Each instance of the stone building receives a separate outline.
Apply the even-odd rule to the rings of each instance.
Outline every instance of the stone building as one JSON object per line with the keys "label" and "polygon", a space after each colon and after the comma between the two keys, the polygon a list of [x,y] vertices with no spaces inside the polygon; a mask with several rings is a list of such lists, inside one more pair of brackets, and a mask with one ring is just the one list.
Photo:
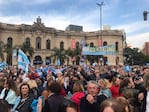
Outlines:
{"label": "stone building", "polygon": [[149,42],[145,42],[143,48],[142,52],[143,52],[144,55],[149,55]]}
{"label": "stone building", "polygon": [[[80,43],[82,40],[90,45],[94,46],[98,46],[99,38],[101,31],[88,32],[84,32],[82,26],[70,25],[65,29],[67,30],[58,30],[54,28],[48,27],[45,26],[42,22],[40,17],[38,17],[35,22],[31,25],[21,24],[22,25],[17,25],[2,23],[0,23],[0,40],[4,42],[5,44],[9,42],[11,43],[13,47],[15,46],[22,45],[24,41],[25,42],[28,42],[33,47],[35,52],[32,58],[30,58],[31,62],[34,63],[38,62],[45,63],[45,60],[50,60],[50,62],[53,62],[53,59],[49,57],[52,53],[51,49],[55,47],[59,48],[62,47],[65,49],[67,49],[72,46],[72,40],[76,43]],[[109,65],[114,65],[118,64],[123,65],[123,49],[125,48],[126,42],[126,36],[124,31],[120,30],[112,30],[109,28],[103,28],[102,33],[102,38],[103,46],[110,45],[115,45],[116,53],[115,55],[107,55],[101,56],[104,60],[105,58]],[[17,59],[13,57],[12,58],[12,64],[15,65],[17,64]],[[6,57],[6,53],[5,56]],[[5,59],[6,62],[6,58]]]}

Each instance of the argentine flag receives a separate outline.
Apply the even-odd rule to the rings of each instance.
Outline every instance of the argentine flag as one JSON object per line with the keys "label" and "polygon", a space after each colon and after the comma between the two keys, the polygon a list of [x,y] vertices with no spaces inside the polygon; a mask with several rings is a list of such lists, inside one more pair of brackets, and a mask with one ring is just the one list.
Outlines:
{"label": "argentine flag", "polygon": [[19,48],[18,55],[18,68],[20,68],[26,72],[24,73],[28,73],[28,67],[30,63],[28,58],[24,52],[20,49]]}
{"label": "argentine flag", "polygon": [[4,62],[0,62],[0,71],[1,71],[6,67],[9,65]]}

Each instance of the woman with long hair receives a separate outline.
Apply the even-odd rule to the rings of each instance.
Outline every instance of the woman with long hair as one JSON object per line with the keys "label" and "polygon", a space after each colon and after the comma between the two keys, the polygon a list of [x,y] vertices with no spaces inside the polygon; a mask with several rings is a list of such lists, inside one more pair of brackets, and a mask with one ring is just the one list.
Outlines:
{"label": "woman with long hair", "polygon": [[34,98],[32,94],[30,94],[30,89],[29,84],[25,83],[22,83],[20,87],[20,95],[17,99],[15,104],[12,110],[14,111],[21,112],[32,112],[31,104]]}
{"label": "woman with long hair", "polygon": [[71,100],[77,104],[78,108],[78,112],[80,112],[80,104],[81,98],[85,96],[85,91],[83,86],[81,82],[78,81],[74,83],[73,90],[73,94],[71,98]]}
{"label": "woman with long hair", "polygon": [[4,85],[4,89],[2,91],[0,95],[0,99],[3,99],[7,101],[12,108],[13,106],[14,105],[19,94],[16,84],[14,81],[15,80],[9,79],[5,79]]}

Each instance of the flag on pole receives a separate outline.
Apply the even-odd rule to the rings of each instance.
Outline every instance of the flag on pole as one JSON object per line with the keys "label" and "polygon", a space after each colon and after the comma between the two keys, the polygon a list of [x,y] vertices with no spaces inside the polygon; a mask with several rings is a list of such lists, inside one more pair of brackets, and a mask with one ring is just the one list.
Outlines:
{"label": "flag on pole", "polygon": [[28,67],[30,63],[29,59],[28,58],[24,52],[20,49],[19,48],[18,55],[18,68],[20,68],[26,72],[24,73],[28,73]]}
{"label": "flag on pole", "polygon": [[57,62],[58,67],[61,63],[60,64],[60,59],[58,57]]}

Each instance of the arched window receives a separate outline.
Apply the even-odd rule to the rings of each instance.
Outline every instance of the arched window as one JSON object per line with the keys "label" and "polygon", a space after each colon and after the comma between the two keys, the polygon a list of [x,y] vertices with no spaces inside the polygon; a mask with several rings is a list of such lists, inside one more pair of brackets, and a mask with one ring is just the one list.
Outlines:
{"label": "arched window", "polygon": [[76,48],[79,48],[79,42],[77,40],[76,44]]}
{"label": "arched window", "polygon": [[7,43],[9,47],[12,47],[13,45],[13,41],[12,37],[10,37],[7,39]]}
{"label": "arched window", "polygon": [[118,44],[120,43],[116,42],[115,45],[115,50],[118,51]]}
{"label": "arched window", "polygon": [[50,39],[46,40],[46,49],[50,49],[50,40],[48,40]]}
{"label": "arched window", "polygon": [[38,37],[36,39],[36,49],[41,49],[41,39],[42,38]]}
{"label": "arched window", "polygon": [[103,43],[103,46],[107,46],[107,42],[105,40]]}
{"label": "arched window", "polygon": [[51,63],[51,59],[49,55],[48,58],[47,56],[45,61],[46,65],[49,65]]}
{"label": "arched window", "polygon": [[60,49],[64,49],[64,42],[62,40],[60,43]]}
{"label": "arched window", "polygon": [[28,47],[30,47],[30,38],[28,36],[25,41]]}
{"label": "arched window", "polygon": [[42,64],[43,62],[42,57],[38,55],[36,57],[35,55],[33,62],[35,65]]}
{"label": "arched window", "polygon": [[9,50],[12,49],[13,45],[13,41],[12,37],[9,37],[7,40],[7,49],[10,49],[8,50],[6,51],[8,55],[7,56],[6,61],[10,66],[12,63],[12,54],[10,53],[11,51]]}
{"label": "arched window", "polygon": [[94,43],[92,41],[90,44],[90,47],[94,47]]}

